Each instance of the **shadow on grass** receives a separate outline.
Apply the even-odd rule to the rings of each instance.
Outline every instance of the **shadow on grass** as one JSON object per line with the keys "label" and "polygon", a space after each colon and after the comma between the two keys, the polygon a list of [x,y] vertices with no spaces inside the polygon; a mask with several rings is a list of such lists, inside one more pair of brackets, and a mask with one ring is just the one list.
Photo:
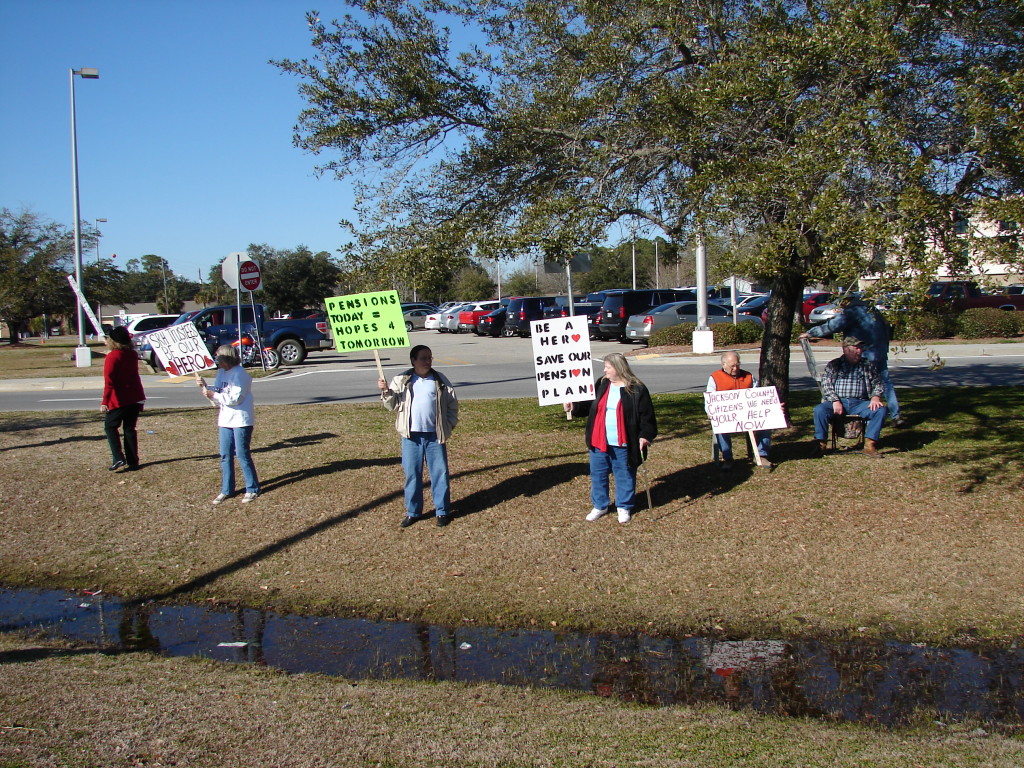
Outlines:
{"label": "shadow on grass", "polygon": [[275,451],[281,449],[300,447],[305,447],[318,444],[326,440],[339,437],[333,433],[323,432],[315,434],[292,437],[283,439],[269,445],[253,449],[252,453]]}
{"label": "shadow on grass", "polygon": [[[134,599],[125,604],[135,606],[150,601],[159,601],[177,598],[208,586],[221,578],[253,565],[286,549],[293,545],[307,540],[344,522],[355,518],[365,512],[404,497],[403,490],[399,490],[376,498],[354,508],[328,517],[316,524],[257,549],[252,552],[205,573],[178,586],[160,593],[143,596]],[[335,462],[324,466],[318,474],[323,474],[336,464],[341,464],[346,462]]]}
{"label": "shadow on grass", "polygon": [[102,414],[97,413],[60,411],[41,414],[15,414],[7,413],[0,415],[0,433],[7,432],[15,432],[32,429],[60,428],[65,429],[91,423],[99,423],[99,431],[102,436]]}
{"label": "shadow on grass", "polygon": [[[453,503],[453,516],[459,518],[486,511],[504,502],[521,497],[538,496],[558,486],[569,482],[575,478],[589,473],[589,464],[577,461],[545,466],[530,471],[525,474],[507,478],[492,486],[475,492]],[[477,473],[482,470],[474,470],[471,474]],[[493,466],[486,471],[492,471]]]}
{"label": "shadow on grass", "polygon": [[[252,552],[194,578],[178,586],[160,593],[141,596],[125,603],[129,607],[137,607],[147,602],[175,599],[208,586],[219,579],[255,564],[282,551],[295,544],[309,539],[342,523],[355,518],[361,514],[397,500],[404,500],[404,488],[385,494],[351,509],[331,516],[311,526],[279,539]],[[400,457],[392,457],[334,462],[288,474],[261,483],[261,491],[275,489],[301,480],[333,473],[340,470],[364,467],[369,465],[400,464]],[[452,504],[457,508],[456,516],[472,513],[465,510],[479,511],[493,505],[481,506],[479,500],[473,500],[477,494],[472,494],[469,498],[469,507],[464,506],[463,499]],[[568,467],[580,465],[565,465],[556,466],[553,473],[542,471],[543,483],[549,483],[559,478],[576,476],[568,473]],[[525,459],[517,462],[510,462],[474,470],[454,476],[453,481],[459,477],[482,472],[488,472],[518,464],[531,463],[537,459]],[[522,495],[523,477],[509,479],[520,491],[515,495]],[[538,485],[536,493],[544,489]]]}
{"label": "shadow on grass", "polygon": [[313,467],[306,468],[283,474],[268,480],[261,480],[260,485],[261,493],[279,489],[294,483],[349,470],[356,470],[368,467],[382,467],[400,464],[400,457],[375,458],[340,460]]}
{"label": "shadow on grass", "polygon": [[50,447],[58,445],[63,445],[71,443],[101,441],[106,443],[106,437],[102,434],[90,435],[74,436],[28,444],[9,446],[0,448],[0,452],[25,449]]}

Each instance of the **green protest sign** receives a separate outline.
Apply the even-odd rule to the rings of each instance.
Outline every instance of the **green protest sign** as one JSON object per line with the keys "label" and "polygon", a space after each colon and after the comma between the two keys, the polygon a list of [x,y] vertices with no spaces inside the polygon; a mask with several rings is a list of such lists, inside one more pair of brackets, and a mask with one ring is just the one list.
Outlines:
{"label": "green protest sign", "polygon": [[327,298],[325,302],[327,316],[331,326],[336,350],[343,353],[352,351],[407,347],[410,345],[401,306],[400,297],[396,291],[382,291]]}

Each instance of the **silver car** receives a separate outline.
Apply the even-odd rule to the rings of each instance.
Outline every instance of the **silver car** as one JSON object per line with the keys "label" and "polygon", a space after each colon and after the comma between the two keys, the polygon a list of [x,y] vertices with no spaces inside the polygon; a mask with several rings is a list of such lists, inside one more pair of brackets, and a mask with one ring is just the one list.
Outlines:
{"label": "silver car", "polygon": [[417,328],[424,328],[427,316],[437,313],[429,309],[425,308],[406,309],[403,313],[405,321],[406,330],[411,331]]}
{"label": "silver car", "polygon": [[443,311],[440,315],[440,322],[438,330],[443,333],[460,333],[459,316],[460,312],[473,308],[473,303],[467,302],[455,305]]}
{"label": "silver car", "polygon": [[[647,341],[653,333],[661,329],[684,323],[697,323],[697,312],[698,306],[696,302],[673,302],[656,307],[646,312],[629,317],[625,329],[626,339]],[[732,322],[732,312],[730,308],[708,302],[708,324]],[[758,326],[763,327],[761,319],[756,317],[740,315],[739,322],[755,322]]]}

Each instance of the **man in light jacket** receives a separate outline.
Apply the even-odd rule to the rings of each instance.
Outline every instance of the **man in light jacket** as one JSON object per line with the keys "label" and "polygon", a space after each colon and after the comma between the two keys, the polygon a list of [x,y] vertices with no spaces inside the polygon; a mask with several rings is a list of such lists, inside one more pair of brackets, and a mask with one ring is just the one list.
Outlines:
{"label": "man in light jacket", "polygon": [[405,478],[406,515],[401,524],[403,528],[410,526],[423,516],[423,486],[422,469],[425,461],[430,476],[432,497],[438,527],[445,527],[451,520],[451,512],[447,450],[446,444],[458,420],[458,402],[453,385],[445,376],[432,368],[432,352],[428,346],[418,345],[412,348],[410,354],[412,368],[394,377],[389,387],[382,377],[378,382],[382,401],[389,411],[397,411],[396,428],[401,437],[402,461]]}

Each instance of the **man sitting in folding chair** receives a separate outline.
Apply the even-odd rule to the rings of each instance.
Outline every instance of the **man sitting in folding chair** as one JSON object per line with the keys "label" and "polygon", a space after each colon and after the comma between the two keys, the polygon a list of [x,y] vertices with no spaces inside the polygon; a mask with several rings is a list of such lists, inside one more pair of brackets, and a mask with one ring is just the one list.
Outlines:
{"label": "man sitting in folding chair", "polygon": [[887,415],[887,410],[881,399],[884,392],[884,385],[875,364],[862,358],[862,340],[848,335],[842,342],[842,356],[829,362],[826,366],[820,382],[824,401],[814,408],[815,448],[817,456],[822,456],[828,448],[827,440],[830,425],[836,417],[847,415],[859,416],[865,420],[865,443],[862,453],[874,457],[878,456],[877,444],[883,424]]}
{"label": "man sitting in folding chair", "polygon": [[[740,358],[736,352],[728,351],[721,355],[722,368],[713,372],[708,381],[706,392],[712,392],[730,390],[755,388],[757,384],[752,374],[740,368]],[[720,452],[722,460],[720,470],[728,471],[733,468],[732,434],[718,433],[713,435],[714,442],[713,455],[716,462]],[[761,458],[758,465],[769,469],[776,466],[768,460],[771,438],[771,430],[754,432],[758,452]],[[743,438],[748,438],[744,433]]]}

